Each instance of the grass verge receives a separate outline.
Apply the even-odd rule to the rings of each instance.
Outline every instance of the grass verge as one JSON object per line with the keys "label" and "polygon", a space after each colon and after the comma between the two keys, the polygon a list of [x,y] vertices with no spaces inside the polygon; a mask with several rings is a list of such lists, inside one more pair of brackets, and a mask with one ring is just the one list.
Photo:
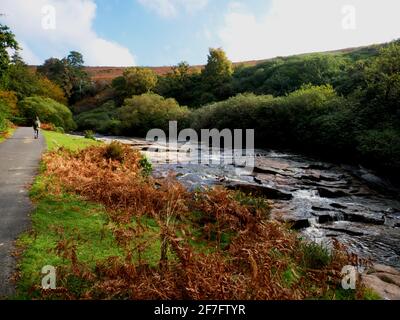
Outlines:
{"label": "grass verge", "polygon": [[4,142],[7,139],[11,137],[14,133],[16,129],[17,128],[11,127],[10,127],[4,132],[0,133],[0,143]]}
{"label": "grass verge", "polygon": [[45,137],[49,151],[53,151],[61,147],[68,149],[72,151],[76,151],[84,149],[91,146],[98,146],[103,143],[89,139],[59,133],[52,131],[48,131],[42,130],[42,132]]}

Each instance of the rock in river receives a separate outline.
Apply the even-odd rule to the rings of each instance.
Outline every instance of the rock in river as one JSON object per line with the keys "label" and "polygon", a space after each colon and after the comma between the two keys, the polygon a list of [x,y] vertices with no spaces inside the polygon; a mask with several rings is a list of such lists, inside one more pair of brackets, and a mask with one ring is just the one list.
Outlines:
{"label": "rock in river", "polygon": [[242,192],[246,194],[250,194],[258,196],[263,196],[269,199],[276,200],[291,200],[293,196],[289,193],[280,190],[265,186],[261,185],[248,184],[244,183],[232,183],[227,185],[227,188],[231,190],[237,190]]}
{"label": "rock in river", "polygon": [[318,190],[320,196],[324,198],[336,198],[345,197],[349,195],[349,194],[342,190],[338,189],[331,189],[319,187],[317,190]]}

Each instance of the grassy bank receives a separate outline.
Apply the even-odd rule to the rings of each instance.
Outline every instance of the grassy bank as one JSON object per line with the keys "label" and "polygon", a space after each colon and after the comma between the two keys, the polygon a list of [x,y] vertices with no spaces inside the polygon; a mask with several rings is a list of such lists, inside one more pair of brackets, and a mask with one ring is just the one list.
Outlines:
{"label": "grassy bank", "polygon": [[82,138],[55,132],[51,131],[46,131],[42,130],[42,132],[45,137],[49,151],[55,150],[61,147],[74,151],[80,150],[92,146],[97,146],[101,145],[101,143],[90,139],[86,139]]}
{"label": "grassy bank", "polygon": [[12,136],[14,133],[16,129],[17,128],[11,127],[9,127],[9,128],[5,130],[6,131],[0,133],[0,143],[4,142],[7,138],[12,137]]}
{"label": "grassy bank", "polygon": [[[351,264],[350,257],[338,246],[331,252],[317,245],[303,242],[296,233],[280,223],[269,220],[269,208],[265,199],[255,198],[221,189],[189,193],[172,178],[157,182],[143,173],[140,154],[120,145],[106,146],[93,141],[52,132],[44,132],[50,150],[44,157],[42,169],[31,190],[31,197],[36,206],[32,219],[32,230],[21,237],[18,242],[20,250],[17,299],[218,299],[344,299],[369,298],[369,293],[362,290],[345,292],[339,289],[340,271],[344,265]],[[42,268],[47,265],[55,266],[57,271],[57,291],[41,291]]]}
{"label": "grassy bank", "polygon": [[[79,258],[93,264],[95,259],[119,254],[112,234],[103,228],[107,221],[107,216],[104,208],[100,205],[88,202],[75,195],[62,192],[58,194],[49,193],[48,188],[51,184],[50,180],[45,178],[43,173],[46,169],[42,164],[41,173],[35,181],[30,191],[30,196],[36,207],[32,217],[32,231],[25,234],[18,240],[18,246],[23,252],[19,266],[20,278],[18,282],[18,293],[17,298],[22,299],[40,298],[39,294],[30,295],[29,291],[34,287],[41,284],[42,275],[41,268],[47,265],[62,266],[68,264],[66,260],[59,257],[55,249],[60,240],[78,239]],[[42,130],[48,146],[48,150],[52,151],[62,147],[72,150],[79,150],[91,146],[101,144],[91,140],[78,138],[54,132]]]}

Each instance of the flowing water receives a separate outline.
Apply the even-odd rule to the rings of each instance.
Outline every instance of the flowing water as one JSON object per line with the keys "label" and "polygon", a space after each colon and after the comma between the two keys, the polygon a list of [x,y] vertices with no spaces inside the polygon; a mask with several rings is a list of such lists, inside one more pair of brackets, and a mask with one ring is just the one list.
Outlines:
{"label": "flowing water", "polygon": [[[277,219],[291,223],[306,238],[329,245],[334,237],[345,245],[349,250],[364,258],[371,258],[373,261],[400,268],[400,192],[388,182],[360,167],[319,162],[299,155],[265,150],[255,150],[255,154],[247,156],[255,157],[254,170],[249,171],[238,165],[222,163],[190,163],[192,155],[169,149],[155,143],[149,143],[144,140],[120,137],[102,137],[99,139],[108,142],[115,140],[129,144],[145,153],[154,164],[154,175],[165,176],[171,171],[175,172],[179,180],[190,189],[205,187],[215,185],[225,185],[230,188],[261,193],[272,201],[272,216]],[[181,163],[169,163],[165,156],[167,152],[171,154],[180,154]],[[218,159],[218,151],[214,155],[207,155],[208,159]]]}

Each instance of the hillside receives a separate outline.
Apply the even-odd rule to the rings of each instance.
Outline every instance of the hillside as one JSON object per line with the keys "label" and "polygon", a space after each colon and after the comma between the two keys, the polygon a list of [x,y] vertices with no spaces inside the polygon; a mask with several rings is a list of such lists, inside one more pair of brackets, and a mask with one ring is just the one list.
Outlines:
{"label": "hillside", "polygon": [[[123,72],[127,67],[101,67],[97,66],[95,67],[85,67],[86,72],[91,76],[92,80],[97,81],[110,81],[118,76],[122,76]],[[165,75],[172,70],[172,66],[163,66],[159,67],[147,67],[152,70],[157,74],[161,76]],[[247,61],[234,64],[237,65],[241,65],[243,64],[247,66],[253,66],[266,60],[254,60],[252,61]],[[192,69],[201,69],[205,66],[201,65],[192,66]]]}
{"label": "hillside", "polygon": [[[90,76],[93,81],[100,82],[104,81],[108,82],[112,80],[117,77],[122,76],[123,72],[127,67],[125,66],[118,67],[98,66],[86,66],[85,69]],[[357,54],[361,55],[364,54],[368,54],[371,50],[374,51],[377,45],[373,45],[371,46],[359,47],[342,49],[330,51],[322,52],[317,53],[334,54]],[[234,66],[244,65],[250,67],[270,60],[274,60],[275,58],[270,59],[254,60],[238,62],[234,62]],[[160,66],[156,67],[147,67],[153,70],[157,74],[161,76],[166,74],[172,70],[172,66]],[[204,67],[203,65],[196,65],[191,67],[194,69],[200,69]],[[37,66],[30,66],[31,70],[36,70]],[[297,56],[301,56],[310,53],[306,53],[297,55]]]}

